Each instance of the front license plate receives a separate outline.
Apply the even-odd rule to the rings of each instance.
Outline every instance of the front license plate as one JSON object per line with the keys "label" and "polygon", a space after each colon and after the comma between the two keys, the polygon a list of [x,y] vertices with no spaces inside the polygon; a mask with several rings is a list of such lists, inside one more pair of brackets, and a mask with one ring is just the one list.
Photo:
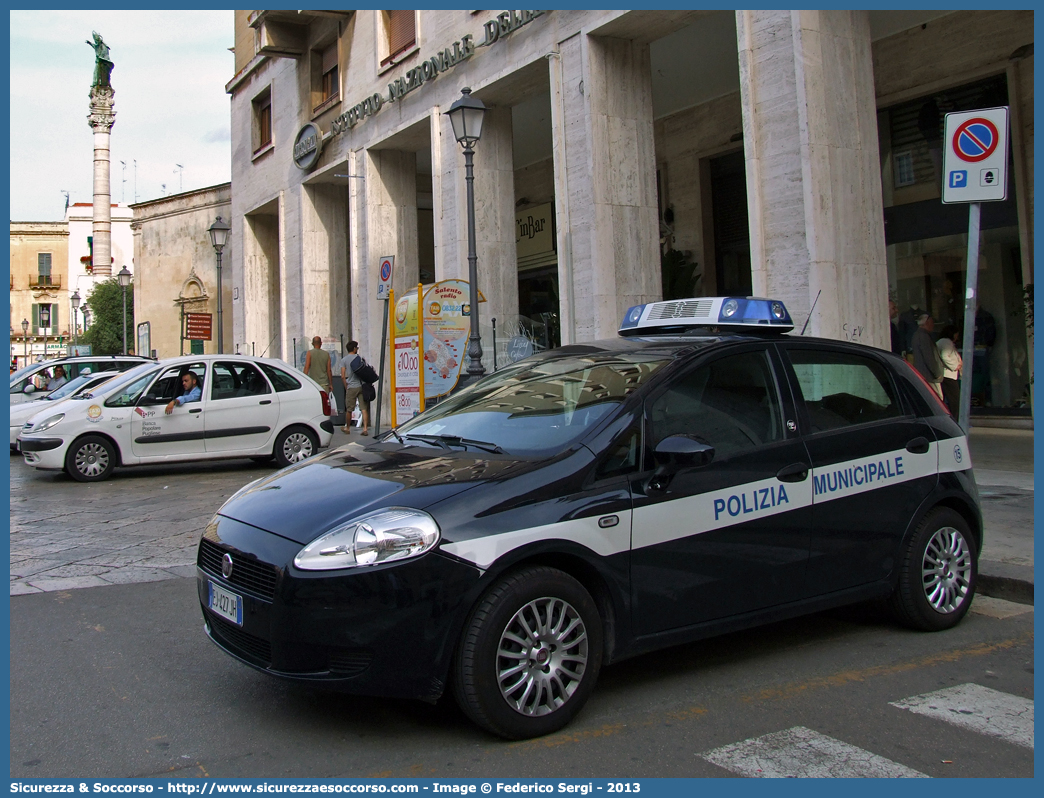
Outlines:
{"label": "front license plate", "polygon": [[241,596],[225,590],[212,582],[208,582],[209,590],[208,607],[213,612],[237,625],[242,626],[243,620],[243,601]]}

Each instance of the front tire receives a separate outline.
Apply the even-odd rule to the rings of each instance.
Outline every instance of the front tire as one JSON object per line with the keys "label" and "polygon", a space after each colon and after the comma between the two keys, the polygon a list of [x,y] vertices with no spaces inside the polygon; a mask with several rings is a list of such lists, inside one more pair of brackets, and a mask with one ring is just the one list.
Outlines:
{"label": "front tire", "polygon": [[296,425],[285,430],[277,437],[274,447],[273,454],[277,465],[281,468],[300,462],[317,453],[319,448],[318,437],[309,429]]}
{"label": "front tire", "polygon": [[105,480],[111,475],[116,463],[116,453],[113,444],[107,439],[98,435],[86,435],[76,440],[68,449],[65,460],[65,470],[74,479],[81,482],[95,482]]}
{"label": "front tire", "polygon": [[603,651],[602,621],[593,598],[576,579],[559,570],[548,567],[530,567],[512,574],[493,586],[482,598],[469,619],[454,661],[453,682],[455,697],[464,712],[481,728],[508,739],[524,739],[545,735],[563,728],[582,708],[592,692],[600,670]]}
{"label": "front tire", "polygon": [[952,509],[940,507],[929,512],[921,522],[911,539],[901,563],[898,583],[891,599],[891,608],[897,620],[909,627],[925,631],[938,631],[954,627],[966,614],[973,599],[977,577],[977,550],[968,525],[964,518]]}

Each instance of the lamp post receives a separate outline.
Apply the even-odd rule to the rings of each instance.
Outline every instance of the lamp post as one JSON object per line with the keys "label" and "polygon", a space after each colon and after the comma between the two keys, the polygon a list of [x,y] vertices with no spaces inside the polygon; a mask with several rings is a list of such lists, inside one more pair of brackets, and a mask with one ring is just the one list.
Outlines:
{"label": "lamp post", "polygon": [[24,357],[25,363],[22,365],[28,365],[28,331],[30,323],[27,319],[23,319],[21,326],[23,333]]}
{"label": "lamp post", "polygon": [[463,147],[466,171],[465,175],[467,191],[470,330],[468,354],[470,360],[467,371],[470,377],[476,378],[482,376],[485,370],[481,363],[482,351],[479,329],[479,311],[477,277],[477,262],[475,234],[474,181],[473,163],[474,147],[481,137],[483,118],[487,107],[479,100],[471,96],[471,88],[463,88],[461,97],[451,105],[448,111],[455,138]]}
{"label": "lamp post", "polygon": [[72,332],[74,353],[77,345],[77,311],[81,302],[81,298],[76,289],[70,299],[73,312],[73,319]]}
{"label": "lamp post", "polygon": [[231,227],[219,216],[209,229],[212,245],[216,253],[217,301],[217,353],[223,354],[223,326],[222,303],[222,280],[221,263],[222,251],[228,240]]}
{"label": "lamp post", "polygon": [[127,329],[126,290],[131,281],[132,275],[125,265],[117,275],[122,293],[122,317],[123,339],[123,354],[127,355]]}

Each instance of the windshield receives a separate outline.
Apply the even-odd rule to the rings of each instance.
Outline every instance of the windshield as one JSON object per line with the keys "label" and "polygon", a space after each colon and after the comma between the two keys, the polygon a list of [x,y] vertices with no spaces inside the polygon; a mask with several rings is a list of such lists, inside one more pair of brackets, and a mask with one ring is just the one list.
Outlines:
{"label": "windshield", "polygon": [[119,375],[104,384],[104,391],[109,394],[109,399],[105,402],[106,406],[115,407],[133,405],[144,388],[155,375],[158,370],[154,364],[143,364]]}
{"label": "windshield", "polygon": [[44,397],[47,401],[55,401],[63,399],[77,392],[85,385],[98,379],[100,375],[96,375],[88,373],[77,377],[64,384]]}
{"label": "windshield", "polygon": [[455,437],[501,447],[507,454],[548,455],[562,450],[578,439],[620,406],[627,397],[668,361],[640,355],[605,355],[524,361],[496,372],[470,388],[444,401],[398,428],[397,433],[407,442],[411,436],[435,436],[451,445],[456,445]]}

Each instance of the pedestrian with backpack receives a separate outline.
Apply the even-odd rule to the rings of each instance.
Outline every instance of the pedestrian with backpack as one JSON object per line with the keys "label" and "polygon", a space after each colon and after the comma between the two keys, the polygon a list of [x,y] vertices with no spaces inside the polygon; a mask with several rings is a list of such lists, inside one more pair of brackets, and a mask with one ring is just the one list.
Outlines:
{"label": "pedestrian with backpack", "polygon": [[357,400],[361,408],[363,426],[362,436],[369,436],[370,414],[370,402],[377,396],[373,384],[378,378],[377,373],[358,352],[358,342],[351,340],[346,345],[346,354],[340,363],[340,371],[345,387],[345,402],[346,424],[341,430],[346,433],[350,433],[350,419]]}

